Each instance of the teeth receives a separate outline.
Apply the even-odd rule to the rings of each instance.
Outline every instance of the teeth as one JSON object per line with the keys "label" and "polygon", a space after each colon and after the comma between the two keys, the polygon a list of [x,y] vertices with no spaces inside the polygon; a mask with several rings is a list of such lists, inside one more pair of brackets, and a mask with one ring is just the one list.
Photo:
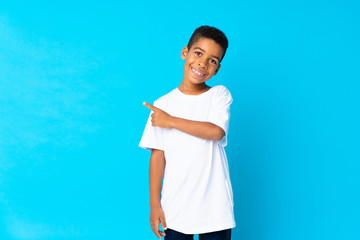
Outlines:
{"label": "teeth", "polygon": [[197,74],[202,76],[206,74],[203,74],[197,71],[193,68],[193,71]]}

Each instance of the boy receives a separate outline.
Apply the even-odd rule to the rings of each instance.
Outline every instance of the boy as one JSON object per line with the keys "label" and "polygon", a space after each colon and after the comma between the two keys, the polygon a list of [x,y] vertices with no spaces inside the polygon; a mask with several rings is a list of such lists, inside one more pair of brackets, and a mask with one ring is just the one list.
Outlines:
{"label": "boy", "polygon": [[[153,106],[147,103],[143,104],[152,110],[148,120],[139,146],[151,151],[149,171],[150,193],[150,220],[152,231],[161,239],[164,235],[166,240],[187,239],[193,239],[193,234],[199,234],[199,240],[230,240],[231,230],[235,225],[233,210],[233,197],[226,155],[224,149],[227,143],[227,135],[232,98],[228,89],[221,85],[210,87],[205,83],[213,76],[217,74],[220,68],[220,63],[224,56],[228,45],[228,41],[224,33],[214,27],[202,26],[195,30],[188,43],[181,52],[181,57],[185,62],[182,82],[179,87],[155,101]],[[165,232],[159,231],[160,222]]]}

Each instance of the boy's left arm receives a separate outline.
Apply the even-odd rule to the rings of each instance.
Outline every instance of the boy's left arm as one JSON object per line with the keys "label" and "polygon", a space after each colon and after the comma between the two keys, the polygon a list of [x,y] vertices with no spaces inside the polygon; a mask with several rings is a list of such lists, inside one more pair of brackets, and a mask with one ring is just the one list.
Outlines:
{"label": "boy's left arm", "polygon": [[179,130],[194,136],[205,139],[218,141],[222,139],[225,134],[224,130],[220,127],[212,123],[208,122],[196,121],[175,117],[170,115],[164,111],[154,106],[147,103],[143,104],[150,109],[155,112],[151,115],[152,119],[152,125],[157,127],[166,128],[175,128]]}

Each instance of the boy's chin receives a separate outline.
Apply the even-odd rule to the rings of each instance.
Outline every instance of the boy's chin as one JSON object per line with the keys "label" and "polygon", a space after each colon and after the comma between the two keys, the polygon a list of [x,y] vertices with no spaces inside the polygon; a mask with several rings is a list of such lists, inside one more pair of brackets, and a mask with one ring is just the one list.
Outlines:
{"label": "boy's chin", "polygon": [[191,77],[190,81],[195,84],[200,84],[204,83],[212,78],[203,77],[205,78],[199,78],[195,76],[191,76]]}

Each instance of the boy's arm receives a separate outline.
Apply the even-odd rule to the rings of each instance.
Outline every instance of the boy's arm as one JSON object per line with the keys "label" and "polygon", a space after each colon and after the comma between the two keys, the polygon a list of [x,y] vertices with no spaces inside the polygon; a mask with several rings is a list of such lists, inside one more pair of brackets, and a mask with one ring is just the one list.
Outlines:
{"label": "boy's arm", "polygon": [[150,160],[149,173],[150,200],[150,205],[151,209],[150,216],[150,222],[152,230],[156,235],[158,237],[161,239],[162,236],[165,236],[165,232],[159,231],[159,224],[160,222],[164,230],[166,230],[166,225],[165,218],[160,202],[160,194],[163,176],[165,165],[165,160],[164,151],[155,149],[152,149],[152,152]]}
{"label": "boy's arm", "polygon": [[170,127],[175,128],[179,130],[200,138],[211,140],[214,140],[218,141],[222,139],[225,134],[224,130],[220,127],[212,123],[208,122],[195,121],[176,117],[171,116],[170,125]]}
{"label": "boy's arm", "polygon": [[212,123],[208,122],[195,121],[176,117],[170,115],[166,113],[166,112],[147,103],[143,104],[150,109],[155,112],[151,115],[152,117],[152,125],[155,126],[165,128],[175,128],[179,130],[194,136],[205,139],[212,140],[221,140],[225,134],[224,130],[220,127]]}

